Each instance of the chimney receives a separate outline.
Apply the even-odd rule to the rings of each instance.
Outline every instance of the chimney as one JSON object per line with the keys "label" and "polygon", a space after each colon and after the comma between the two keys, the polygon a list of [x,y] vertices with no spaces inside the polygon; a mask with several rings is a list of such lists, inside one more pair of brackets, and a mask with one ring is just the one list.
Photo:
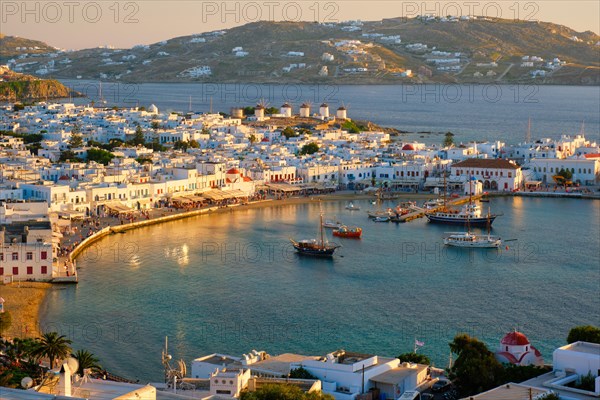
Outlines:
{"label": "chimney", "polygon": [[27,226],[25,226],[24,229],[22,236],[22,243],[27,243],[28,233],[29,235],[29,227]]}
{"label": "chimney", "polygon": [[61,367],[60,371],[58,387],[58,392],[64,396],[71,397],[72,393],[71,386],[71,380],[72,372],[70,368],[66,362],[64,362]]}

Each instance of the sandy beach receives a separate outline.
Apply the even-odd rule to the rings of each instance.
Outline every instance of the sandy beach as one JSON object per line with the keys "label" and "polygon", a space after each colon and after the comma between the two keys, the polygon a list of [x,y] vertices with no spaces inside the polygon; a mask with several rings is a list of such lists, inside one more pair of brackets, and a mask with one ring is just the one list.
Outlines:
{"label": "sandy beach", "polygon": [[2,337],[9,338],[20,337],[18,338],[33,337],[38,337],[40,333],[39,330],[40,310],[46,296],[52,285],[51,283],[33,282],[21,282],[8,285],[0,285],[0,295],[5,301],[4,306],[5,310],[11,312],[12,323],[8,330],[0,333]]}

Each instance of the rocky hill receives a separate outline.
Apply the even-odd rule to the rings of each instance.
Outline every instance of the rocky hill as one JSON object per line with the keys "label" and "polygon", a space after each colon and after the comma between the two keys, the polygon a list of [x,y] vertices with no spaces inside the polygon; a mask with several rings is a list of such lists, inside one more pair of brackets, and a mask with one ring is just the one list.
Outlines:
{"label": "rocky hill", "polygon": [[479,18],[398,19],[380,21],[327,24],[303,22],[257,22],[227,30],[174,38],[150,45],[123,49],[94,48],[71,52],[51,52],[13,59],[10,66],[18,71],[58,78],[96,79],[129,82],[223,82],[358,84],[383,84],[409,82],[505,83],[600,84],[600,36],[592,32],[576,32],[567,27],[551,23]]}
{"label": "rocky hill", "polygon": [[40,79],[36,77],[13,72],[0,67],[0,101],[24,101],[41,100],[57,98],[65,98],[71,96],[80,96],[80,94],[73,92],[58,81],[53,79]]}

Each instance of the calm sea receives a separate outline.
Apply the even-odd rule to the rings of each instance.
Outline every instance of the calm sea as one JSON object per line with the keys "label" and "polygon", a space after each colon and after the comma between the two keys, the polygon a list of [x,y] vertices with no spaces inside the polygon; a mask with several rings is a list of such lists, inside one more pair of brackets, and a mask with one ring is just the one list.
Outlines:
{"label": "calm sea", "polygon": [[349,212],[342,202],[323,203],[327,216],[364,227],[363,240],[339,240],[343,245],[332,260],[304,258],[293,253],[287,239],[316,237],[319,211],[318,203],[236,211],[230,214],[207,215],[106,237],[79,257],[80,284],[51,292],[44,315],[43,329],[60,331],[73,339],[76,348],[86,348],[100,357],[103,366],[115,373],[143,381],[163,379],[159,353],[167,334],[173,356],[187,361],[214,352],[240,355],[255,349],[274,354],[285,352],[319,355],[339,349],[392,356],[412,350],[415,338],[426,343],[421,350],[443,368],[448,363],[448,343],[457,332],[466,332],[481,338],[494,350],[503,335],[515,328],[523,331],[550,361],[553,349],[564,344],[569,328],[583,324],[600,325],[600,225],[600,204],[599,200],[498,198],[489,203],[493,212],[505,213],[494,222],[493,233],[511,241],[502,250],[464,250],[444,248],[440,240],[447,227],[430,224],[423,219],[404,224],[371,223],[364,211],[372,206],[365,201],[359,203],[363,211]]}
{"label": "calm sea", "polygon": [[410,132],[405,139],[433,143],[442,143],[444,132],[451,131],[456,135],[455,142],[494,140],[516,143],[525,141],[529,118],[531,118],[531,138],[536,139],[548,137],[559,138],[563,134],[575,135],[583,131],[593,140],[600,139],[600,87],[513,85],[306,85],[293,84],[285,85],[252,84],[148,83],[143,84],[101,83],[95,81],[63,80],[66,85],[88,96],[87,101],[104,99],[109,105],[130,106],[148,106],[155,103],[161,111],[172,111],[229,112],[232,107],[253,106],[260,102],[279,108],[285,100],[292,104],[296,113],[303,102],[311,102],[313,112],[317,112],[321,103],[328,102],[332,115],[340,105],[346,105],[349,118],[364,120]]}

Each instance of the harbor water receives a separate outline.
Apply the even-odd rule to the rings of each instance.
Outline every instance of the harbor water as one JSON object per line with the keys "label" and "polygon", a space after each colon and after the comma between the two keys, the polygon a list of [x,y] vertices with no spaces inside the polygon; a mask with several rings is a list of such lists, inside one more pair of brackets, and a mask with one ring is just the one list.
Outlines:
{"label": "harbor water", "polygon": [[74,340],[74,348],[86,348],[98,356],[103,366],[114,373],[143,381],[163,379],[159,353],[167,334],[174,358],[187,360],[215,352],[238,355],[257,349],[276,355],[287,351],[318,356],[337,349],[392,356],[411,351],[416,338],[426,344],[419,350],[431,357],[439,368],[447,366],[449,351],[448,344],[457,332],[466,332],[485,341],[493,351],[505,333],[515,328],[525,333],[549,362],[554,348],[564,344],[570,327],[586,324],[600,325],[600,256],[600,201],[577,199],[501,197],[487,203],[495,213],[504,213],[493,223],[493,234],[512,240],[500,249],[455,249],[442,246],[442,235],[449,229],[420,219],[403,224],[371,222],[364,211],[375,206],[366,201],[356,201],[362,211],[348,211],[340,200],[321,204],[327,217],[363,227],[362,240],[336,239],[342,246],[332,259],[315,259],[295,255],[288,239],[313,238],[318,234],[319,203],[291,205],[276,201],[273,206],[190,218],[109,236],[86,250],[78,260],[80,284],[51,291],[43,313],[42,329],[59,331]]}

